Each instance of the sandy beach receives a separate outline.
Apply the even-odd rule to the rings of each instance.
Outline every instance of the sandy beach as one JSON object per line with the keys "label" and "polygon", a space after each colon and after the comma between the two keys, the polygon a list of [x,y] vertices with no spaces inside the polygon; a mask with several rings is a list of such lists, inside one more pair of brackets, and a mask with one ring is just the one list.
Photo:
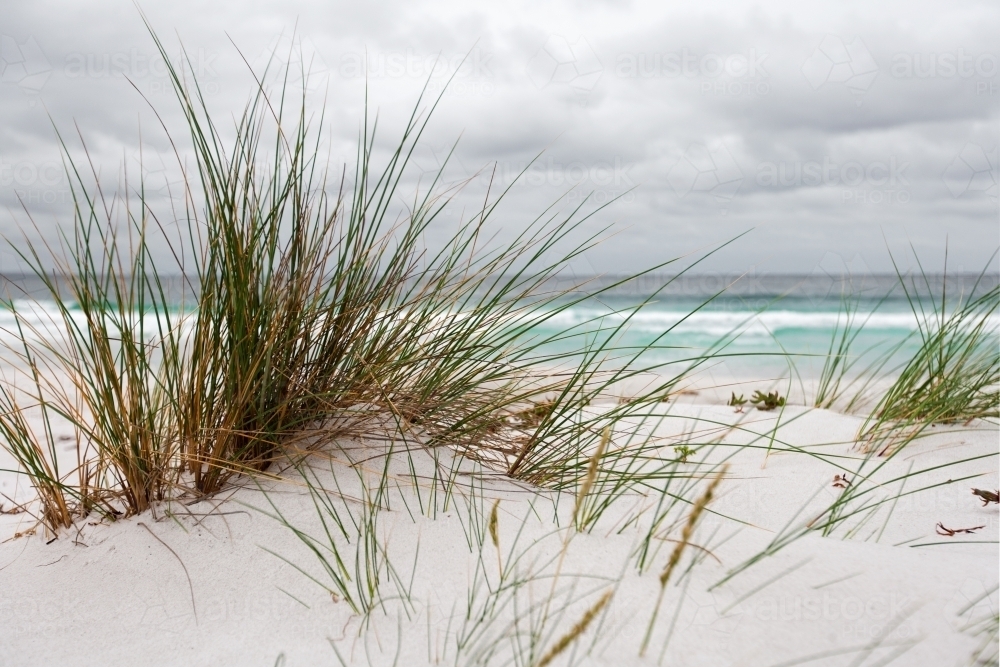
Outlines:
{"label": "sandy beach", "polygon": [[[661,435],[680,440],[693,429],[738,424],[717,447],[694,454],[685,466],[694,474],[707,463],[728,459],[729,469],[680,563],[684,576],[669,582],[645,658],[637,655],[659,592],[657,577],[678,537],[686,509],[678,508],[657,531],[648,568],[640,576],[634,555],[656,509],[656,491],[619,496],[588,534],[570,528],[574,499],[506,480],[497,474],[465,462],[448,501],[430,498],[436,464],[425,450],[393,455],[389,468],[390,485],[376,529],[392,569],[378,605],[365,620],[331,595],[321,565],[286,526],[267,515],[279,512],[296,528],[318,536],[323,531],[310,495],[292,472],[285,481],[260,480],[196,503],[162,503],[143,515],[116,522],[85,520],[53,540],[42,533],[12,538],[35,524],[24,514],[0,518],[1,665],[152,663],[168,665],[249,664],[345,664],[519,664],[555,643],[606,590],[614,596],[559,664],[786,665],[965,664],[985,639],[978,631],[997,611],[998,511],[970,491],[997,488],[997,424],[937,426],[870,477],[870,495],[897,499],[844,520],[827,537],[811,531],[717,586],[742,564],[823,513],[842,491],[833,479],[842,473],[856,485],[864,457],[854,444],[860,418],[791,404],[781,413],[734,409],[698,395],[663,404]],[[385,443],[355,441],[327,447],[346,504],[361,507],[361,478],[378,479]],[[496,499],[498,550],[484,524]],[[952,529],[981,526],[971,534],[941,535],[937,525]],[[22,482],[5,473],[0,488],[7,495]],[[332,488],[329,468],[318,462],[319,479]],[[361,477],[347,474],[349,458],[360,463]],[[545,620],[538,604],[550,597]],[[503,565],[508,587],[498,589]],[[901,475],[929,471],[900,482]]]}

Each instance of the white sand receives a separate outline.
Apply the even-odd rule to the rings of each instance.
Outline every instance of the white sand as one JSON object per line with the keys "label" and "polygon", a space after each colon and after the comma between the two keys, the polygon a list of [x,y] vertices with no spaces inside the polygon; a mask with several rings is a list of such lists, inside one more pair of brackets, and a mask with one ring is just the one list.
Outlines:
{"label": "white sand", "polygon": [[[720,448],[707,455],[715,459],[734,453],[729,473],[693,541],[711,549],[711,555],[689,547],[668,588],[646,657],[637,656],[660,587],[657,580],[674,544],[661,541],[650,571],[638,576],[631,554],[650,519],[655,498],[621,498],[589,533],[571,539],[533,658],[535,662],[618,579],[616,594],[603,614],[553,664],[644,665],[966,665],[980,640],[967,625],[997,612],[998,505],[983,506],[970,488],[997,489],[997,425],[940,426],[892,460],[875,477],[886,485],[865,497],[898,495],[900,475],[980,455],[978,460],[929,472],[906,481],[906,490],[941,484],[886,505],[874,516],[849,518],[830,537],[809,534],[710,591],[726,573],[767,546],[796,515],[795,527],[818,515],[840,492],[832,485],[837,463],[855,470],[863,457],[852,445],[860,418],[794,406],[786,407],[771,455],[765,449],[777,415],[751,410],[742,415],[702,394],[662,406],[674,416],[661,426],[663,433],[690,431],[693,417],[742,426],[726,442],[753,444],[746,449]],[[378,532],[410,602],[390,599],[373,612],[366,631],[359,617],[266,547],[328,583],[316,560],[284,525],[247,506],[268,507],[261,491],[250,487],[190,506],[176,504],[112,524],[91,519],[48,544],[41,533],[0,543],[0,665],[274,665],[281,655],[285,665],[339,664],[332,643],[347,664],[399,665],[448,664],[524,664],[529,654],[528,633],[553,588],[555,561],[568,533],[552,523],[555,512],[566,519],[574,509],[571,494],[563,494],[557,509],[551,494],[536,494],[499,479],[487,481],[480,521],[485,522],[494,498],[500,498],[499,533],[503,562],[520,553],[519,573],[537,578],[501,595],[491,622],[455,656],[471,589],[479,592],[472,608],[481,608],[489,590],[473,580],[480,547],[471,550],[465,534],[471,516],[466,476],[446,513],[439,497],[437,518],[421,517],[414,492],[391,489],[390,510],[380,513]],[[309,495],[292,483],[269,482],[264,488],[289,521],[316,536],[321,532]],[[0,540],[32,525],[23,515],[0,515]],[[494,586],[499,576],[496,551],[487,535],[481,563]],[[24,482],[0,472],[0,493],[25,495]],[[973,535],[936,536],[938,521],[951,528],[984,526]],[[338,467],[345,494],[361,494],[355,476]],[[664,523],[668,539],[678,538],[686,510]],[[412,481],[400,458],[393,469],[402,490]],[[427,455],[416,454],[418,473],[429,476],[433,467]],[[340,540],[345,560],[353,572],[355,549]],[[382,595],[397,599],[397,585],[382,583]],[[621,530],[622,522],[644,506],[640,519]],[[660,654],[671,627],[673,632],[661,663]],[[802,449],[789,453],[780,440]],[[945,483],[971,474],[977,479]],[[697,554],[700,561],[681,577]]]}

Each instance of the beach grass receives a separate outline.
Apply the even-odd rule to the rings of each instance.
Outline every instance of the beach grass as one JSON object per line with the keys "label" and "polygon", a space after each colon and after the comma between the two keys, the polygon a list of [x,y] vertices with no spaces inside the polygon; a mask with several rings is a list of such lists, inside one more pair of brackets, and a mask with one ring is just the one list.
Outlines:
{"label": "beach grass", "polygon": [[[17,376],[3,386],[6,408],[0,417],[19,453],[30,451],[24,444],[38,437],[46,443],[21,461],[35,486],[47,490],[42,497],[45,517],[61,516],[61,522],[45,521],[48,529],[66,525],[66,512],[72,507],[84,513],[96,510],[106,516],[140,513],[171,494],[178,483],[176,442],[170,436],[170,415],[177,413],[179,388],[176,365],[181,353],[177,315],[153,266],[146,237],[158,224],[147,205],[142,182],[135,184],[126,170],[121,186],[135,196],[124,197],[106,192],[97,178],[98,168],[87,158],[82,166],[68,160],[67,174],[72,184],[74,225],[62,235],[59,247],[11,245],[42,284],[47,298],[56,311],[39,324],[33,304],[14,310],[17,342],[7,344],[29,404],[43,414],[43,433],[34,433],[25,419],[25,405],[15,404]],[[72,426],[78,457],[73,471],[61,472],[55,451],[54,417]],[[61,147],[68,154],[67,144],[57,132]],[[89,175],[94,188],[87,189]]]}
{"label": "beach grass", "polygon": [[[10,449],[41,494],[50,530],[67,525],[66,513],[124,516],[140,513],[159,500],[215,494],[235,475],[263,474],[280,458],[308,454],[301,443],[388,430],[415,446],[452,448],[469,457],[492,461],[510,477],[549,487],[576,486],[587,474],[588,457],[607,428],[650,411],[683,377],[713,357],[698,353],[668,366],[637,361],[671,332],[636,350],[615,343],[650,296],[610,324],[600,320],[545,337],[526,333],[580,303],[668,265],[678,266],[675,280],[715,250],[684,262],[674,259],[596,289],[583,284],[552,288],[570,262],[599,242],[602,232],[581,234],[582,225],[603,207],[581,203],[564,212],[556,201],[510,242],[488,243],[489,226],[511,188],[495,194],[433,249],[425,245],[426,232],[455,198],[456,189],[440,185],[441,174],[411,198],[400,191],[414,151],[439,100],[420,97],[387,160],[376,160],[376,119],[364,118],[353,171],[331,175],[319,150],[324,116],[308,114],[307,92],[289,89],[286,71],[277,90],[267,89],[268,71],[254,73],[259,83],[231,128],[217,127],[196,79],[164,57],[185,125],[183,137],[164,127],[184,174],[182,211],[154,210],[142,181],[126,173],[114,187],[102,182],[81,135],[82,159],[59,135],[73,191],[74,222],[60,246],[29,244],[20,257],[42,282],[57,311],[48,324],[59,334],[44,336],[25,309],[12,306],[25,367],[52,366],[56,380],[39,373],[30,403],[67,419],[80,446],[71,476],[57,470],[51,433],[29,434],[21,407],[9,401],[6,423],[18,443]],[[659,379],[608,412],[587,415],[584,408],[622,383],[655,371]],[[179,274],[192,301],[173,301],[164,285]],[[546,352],[552,341],[580,343],[572,352]],[[179,146],[191,145],[195,168],[187,168]],[[163,55],[167,49],[150,27],[151,37]],[[168,252],[150,242],[154,231]]]}
{"label": "beach grass", "polygon": [[870,400],[873,386],[877,381],[898,372],[891,364],[901,348],[907,344],[909,337],[905,337],[892,345],[874,344],[863,350],[856,350],[857,339],[871,319],[891,296],[892,292],[885,293],[862,317],[860,311],[863,295],[862,291],[841,294],[841,308],[817,382],[813,403],[815,407],[826,409],[836,408],[848,413]]}
{"label": "beach grass", "polygon": [[1000,355],[998,351],[998,332],[993,320],[1000,304],[1000,287],[979,289],[986,270],[980,273],[968,294],[949,294],[947,277],[942,283],[940,293],[934,295],[929,280],[917,256],[919,275],[905,275],[897,268],[900,284],[916,320],[920,347],[904,366],[861,427],[859,437],[867,448],[885,453],[906,444],[933,424],[971,421],[1000,415]]}

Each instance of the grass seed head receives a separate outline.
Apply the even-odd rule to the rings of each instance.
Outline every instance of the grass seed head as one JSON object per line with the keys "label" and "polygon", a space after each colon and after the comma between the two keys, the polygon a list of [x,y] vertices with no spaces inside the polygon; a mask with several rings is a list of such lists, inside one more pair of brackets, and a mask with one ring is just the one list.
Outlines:
{"label": "grass seed head", "polygon": [[712,500],[716,488],[727,472],[728,465],[725,465],[715,476],[703,494],[697,500],[683,528],[680,540],[675,547],[666,566],[659,577],[661,588],[666,586],[673,571],[679,562],[682,554],[693,535],[694,530],[702,512]]}
{"label": "grass seed head", "polygon": [[565,650],[572,642],[585,632],[588,626],[610,600],[614,593],[614,590],[609,590],[589,609],[585,613],[577,623],[551,647],[549,651],[536,663],[536,667],[544,667],[547,665]]}
{"label": "grass seed head", "polygon": [[488,528],[491,539],[495,547],[499,550],[500,547],[498,529],[498,509],[500,502],[499,498],[493,504],[489,519]]}
{"label": "grass seed head", "polygon": [[597,448],[591,457],[589,462],[587,474],[582,483],[578,495],[574,515],[574,520],[578,517],[580,510],[596,479],[600,460],[604,455],[607,445],[610,441],[611,427],[607,425],[602,433],[601,439]]}

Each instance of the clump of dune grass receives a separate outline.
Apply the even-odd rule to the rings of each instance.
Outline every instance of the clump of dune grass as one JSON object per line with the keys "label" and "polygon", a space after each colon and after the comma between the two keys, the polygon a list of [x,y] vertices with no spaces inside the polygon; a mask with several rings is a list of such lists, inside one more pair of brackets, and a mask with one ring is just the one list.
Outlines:
{"label": "clump of dune grass", "polygon": [[[180,354],[177,317],[151,259],[146,237],[159,225],[147,205],[143,183],[134,184],[126,170],[122,187],[126,195],[106,192],[98,178],[98,169],[87,157],[84,166],[68,159],[67,173],[72,191],[73,228],[61,236],[59,247],[28,245],[26,251],[11,243],[23,262],[42,283],[47,303],[11,307],[15,320],[14,343],[7,343],[15,374],[2,387],[4,414],[0,417],[9,447],[39,492],[48,527],[69,525],[71,511],[87,512],[97,510],[107,516],[138,513],[168,496],[177,483],[176,442],[171,430],[176,413],[179,382],[176,365]],[[52,419],[59,419],[73,430],[77,448],[73,469],[62,474],[56,453]],[[26,407],[41,414],[42,433],[33,434]],[[41,438],[45,446],[28,446],[32,437]],[[26,398],[17,405],[18,384]],[[65,155],[69,155],[66,143],[56,131]]]}
{"label": "clump of dune grass", "polygon": [[54,533],[60,529],[70,527],[73,521],[71,504],[74,500],[74,486],[66,483],[60,472],[57,454],[54,446],[55,438],[51,436],[51,416],[44,403],[35,405],[40,414],[42,433],[38,433],[27,416],[29,406],[17,397],[17,388],[4,381],[0,386],[0,435],[6,448],[23,469],[15,472],[23,472],[33,486],[40,501],[39,522],[48,530]]}
{"label": "clump of dune grass", "polygon": [[1000,353],[998,349],[998,332],[994,319],[1000,304],[1000,286],[980,290],[985,271],[976,280],[968,294],[948,295],[947,277],[943,280],[940,295],[933,294],[928,277],[921,267],[919,278],[905,276],[897,270],[902,288],[916,319],[920,346],[861,427],[860,438],[866,448],[879,450],[883,453],[903,445],[934,423],[969,422],[975,419],[997,417],[1000,406]]}
{"label": "clump of dune grass", "polygon": [[[58,247],[28,245],[21,257],[47,287],[56,331],[24,331],[33,321],[15,309],[23,357],[39,367],[32,403],[69,421],[79,442],[72,486],[57,470],[51,433],[43,433],[38,447],[12,446],[13,453],[38,489],[53,527],[66,524],[67,513],[100,510],[106,517],[140,513],[159,500],[216,493],[235,475],[260,474],[281,458],[307,456],[309,448],[341,436],[387,432],[419,447],[447,447],[527,482],[558,488],[576,486],[587,474],[587,458],[606,428],[651,411],[683,376],[712,357],[695,352],[671,366],[642,366],[638,358],[670,337],[670,330],[642,349],[620,348],[617,342],[645,300],[608,326],[599,318],[558,334],[538,336],[531,331],[573,306],[679,260],[671,260],[601,288],[552,288],[569,262],[599,242],[601,233],[580,235],[581,226],[602,207],[545,210],[509,243],[483,241],[510,188],[490,196],[443,241],[428,249],[424,237],[463,186],[443,186],[441,173],[416,194],[401,193],[412,155],[440,98],[426,104],[422,95],[385,161],[376,160],[376,123],[364,118],[354,168],[331,174],[320,151],[324,117],[309,115],[305,84],[299,94],[284,82],[274,91],[263,84],[269,72],[257,72],[257,86],[230,129],[216,125],[196,78],[164,59],[185,123],[185,141],[164,126],[184,175],[180,210],[155,211],[141,179],[126,178],[109,192],[87,154],[82,161],[62,142],[73,195],[74,225]],[[652,371],[661,375],[641,393],[599,414],[583,411],[613,387]],[[179,274],[193,300],[179,303],[167,293],[164,277]],[[30,442],[20,410],[11,408],[9,421],[22,444]],[[549,352],[552,343],[579,342],[577,352]],[[188,169],[183,147],[189,144],[194,166]],[[682,266],[675,279],[711,252]],[[167,50],[150,27],[152,38],[163,55]],[[149,241],[154,230],[168,250]]]}
{"label": "clump of dune grass", "polygon": [[[592,446],[600,434],[596,419],[577,419],[580,409],[612,385],[649,370],[634,363],[643,350],[620,350],[613,344],[633,315],[611,328],[599,323],[542,339],[525,336],[536,326],[630,278],[594,291],[577,284],[559,290],[551,287],[569,261],[596,245],[599,235],[579,236],[580,226],[601,208],[547,209],[510,242],[489,244],[481,240],[510,189],[484,201],[434,252],[424,246],[425,231],[438,220],[458,191],[440,186],[441,171],[426,190],[416,193],[400,218],[400,188],[414,150],[440,97],[423,113],[421,96],[385,166],[375,165],[376,123],[363,125],[351,186],[341,178],[335,196],[327,195],[330,178],[316,152],[321,133],[309,124],[304,96],[292,105],[286,89],[273,96],[260,86],[236,126],[236,143],[226,151],[195,83],[190,86],[170,70],[196,152],[205,213],[191,228],[206,231],[198,264],[198,318],[181,364],[180,435],[185,461],[200,493],[213,493],[229,474],[264,469],[289,438],[323,424],[331,436],[369,431],[389,416],[402,437],[500,463],[509,475],[544,485],[565,476],[561,465]],[[676,382],[680,371],[606,417],[612,422],[652,401]],[[544,353],[553,338],[581,342],[580,353]],[[265,154],[264,127],[270,123],[273,147]],[[687,369],[704,361],[694,358],[682,366]]]}

